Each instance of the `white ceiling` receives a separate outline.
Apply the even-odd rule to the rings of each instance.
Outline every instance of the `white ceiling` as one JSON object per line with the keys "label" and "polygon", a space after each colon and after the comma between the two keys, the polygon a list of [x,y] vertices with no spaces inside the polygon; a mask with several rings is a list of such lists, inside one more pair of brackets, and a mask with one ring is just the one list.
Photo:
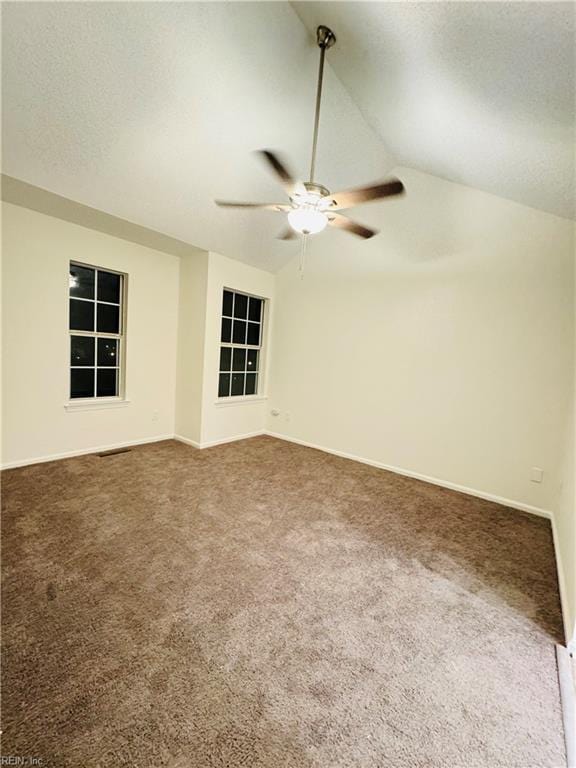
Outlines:
{"label": "white ceiling", "polygon": [[[281,216],[268,212],[239,212],[217,209],[213,199],[282,200],[282,192],[251,152],[262,147],[284,150],[295,170],[305,176],[308,169],[318,48],[291,6],[286,3],[39,3],[3,3],[3,173],[206,249],[214,250],[273,271],[297,253],[298,243],[276,241],[274,235],[285,225]],[[318,3],[297,4],[297,12],[312,31],[318,21],[333,25],[339,44],[328,53],[338,77],[327,67],[317,170],[318,180],[333,190],[383,178],[398,162],[561,215],[570,216],[573,193],[573,6],[548,3]]]}
{"label": "white ceiling", "polygon": [[401,164],[565,217],[574,217],[575,69],[576,4],[568,2],[297,2],[292,5],[311,31],[322,22],[337,32],[337,45],[330,53],[330,63],[367,120]]}

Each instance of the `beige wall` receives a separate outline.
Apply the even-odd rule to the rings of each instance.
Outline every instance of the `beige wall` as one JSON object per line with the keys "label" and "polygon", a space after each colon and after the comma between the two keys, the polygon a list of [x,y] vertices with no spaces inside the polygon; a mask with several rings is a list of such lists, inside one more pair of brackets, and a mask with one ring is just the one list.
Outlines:
{"label": "beige wall", "polygon": [[[7,465],[119,444],[170,436],[174,433],[175,388],[179,258],[20,207],[3,203],[2,241],[3,255],[3,464]],[[127,305],[127,349],[126,394],[130,403],[120,408],[72,412],[65,410],[68,394],[69,341],[67,324],[68,312],[68,266],[71,259],[127,273],[129,277],[129,293]]]}
{"label": "beige wall", "polygon": [[178,338],[175,432],[178,436],[195,444],[199,445],[201,441],[203,362],[205,351],[205,331],[209,253],[199,250],[194,254],[186,255],[181,258],[180,272]]}
{"label": "beige wall", "polygon": [[[381,236],[365,242],[336,231],[311,240],[304,279],[299,279],[296,259],[277,275],[269,430],[280,434],[540,510],[552,511],[558,494],[563,434],[569,400],[573,335],[573,225],[566,220],[408,169],[397,169],[407,188],[407,197],[349,212],[361,221],[381,227]],[[530,481],[531,466],[544,469],[544,483]]]}
{"label": "beige wall", "polygon": [[[11,331],[4,335],[3,364],[3,467],[141,441],[178,436],[199,447],[262,432],[265,426],[268,354],[263,355],[260,397],[241,402],[217,403],[219,344],[222,292],[225,286],[269,299],[273,296],[274,275],[214,253],[189,248],[180,258],[18,206],[3,202],[3,326]],[[68,396],[69,339],[67,330],[68,266],[71,259],[128,273],[126,381],[127,404],[120,407],[87,406],[84,410],[67,410]],[[265,349],[273,316],[269,304],[265,320]]]}
{"label": "beige wall", "polygon": [[[572,654],[576,656],[576,332],[571,383],[573,396],[571,406],[565,427],[565,439],[560,491],[557,505],[554,510],[556,556],[557,556],[566,639],[569,644]],[[573,319],[576,327],[576,312]]]}
{"label": "beige wall", "polygon": [[576,653],[576,531],[575,436],[576,429],[574,407],[567,422],[565,451],[562,475],[562,483],[558,503],[554,511],[555,523],[555,542],[561,588],[566,640],[572,643],[571,651]]}

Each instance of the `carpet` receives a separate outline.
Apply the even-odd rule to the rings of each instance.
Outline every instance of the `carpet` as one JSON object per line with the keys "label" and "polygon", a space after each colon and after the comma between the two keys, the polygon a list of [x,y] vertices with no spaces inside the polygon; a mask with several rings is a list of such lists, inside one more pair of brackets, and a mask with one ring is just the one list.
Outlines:
{"label": "carpet", "polygon": [[141,446],[112,457],[85,456],[3,472],[3,754],[43,758],[42,768],[104,768],[121,766],[187,768],[553,768],[565,761],[554,646],[561,638],[561,618],[549,521],[327,454],[264,436],[200,451],[174,441]]}

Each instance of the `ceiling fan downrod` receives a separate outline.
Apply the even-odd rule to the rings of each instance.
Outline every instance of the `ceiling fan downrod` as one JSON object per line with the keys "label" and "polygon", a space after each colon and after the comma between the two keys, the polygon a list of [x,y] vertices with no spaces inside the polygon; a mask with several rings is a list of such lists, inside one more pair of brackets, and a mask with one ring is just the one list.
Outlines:
{"label": "ceiling fan downrod", "polygon": [[317,29],[317,44],[320,49],[320,57],[316,100],[314,126],[312,151],[310,171],[310,183],[312,184],[314,180],[319,123],[321,101],[323,80],[324,62],[326,50],[332,47],[336,42],[336,37],[332,31],[324,25],[320,25]]}

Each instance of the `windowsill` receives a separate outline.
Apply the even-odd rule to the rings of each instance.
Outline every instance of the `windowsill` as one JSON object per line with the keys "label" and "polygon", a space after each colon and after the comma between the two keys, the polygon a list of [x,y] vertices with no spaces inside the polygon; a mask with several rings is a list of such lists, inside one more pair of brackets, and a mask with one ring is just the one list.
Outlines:
{"label": "windowsill", "polygon": [[85,399],[71,400],[64,404],[64,407],[67,412],[74,412],[98,410],[119,408],[128,406],[131,401],[127,399],[121,398],[106,399],[103,398],[99,399]]}
{"label": "windowsill", "polygon": [[264,395],[255,395],[253,396],[239,396],[220,398],[213,403],[217,406],[228,406],[243,405],[251,403],[266,401],[268,397]]}

